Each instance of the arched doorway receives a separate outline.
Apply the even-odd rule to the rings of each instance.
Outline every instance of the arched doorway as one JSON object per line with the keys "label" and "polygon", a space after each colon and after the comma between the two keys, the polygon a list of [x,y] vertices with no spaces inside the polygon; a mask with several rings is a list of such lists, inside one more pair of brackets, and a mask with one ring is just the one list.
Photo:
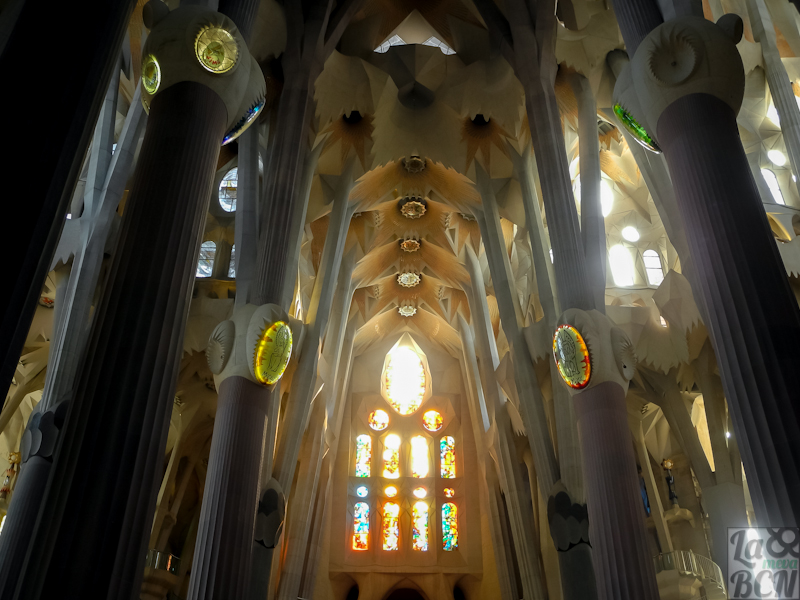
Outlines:
{"label": "arched doorway", "polygon": [[415,589],[406,589],[398,589],[393,591],[385,600],[426,600],[425,597],[416,590]]}

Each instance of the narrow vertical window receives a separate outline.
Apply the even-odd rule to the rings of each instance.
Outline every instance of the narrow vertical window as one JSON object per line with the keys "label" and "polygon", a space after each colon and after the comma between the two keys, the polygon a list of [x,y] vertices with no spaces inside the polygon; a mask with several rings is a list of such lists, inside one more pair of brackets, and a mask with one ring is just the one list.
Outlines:
{"label": "narrow vertical window", "polygon": [[643,252],[643,260],[649,285],[653,285],[657,286],[661,284],[664,278],[662,266],[660,258],[658,254],[655,250],[650,249]]}
{"label": "narrow vertical window", "polygon": [[416,436],[411,439],[411,465],[412,477],[421,478],[427,477],[429,472],[429,464],[428,441],[424,436]]}
{"label": "narrow vertical window", "polygon": [[775,202],[784,206],[785,201],[776,175],[771,169],[762,168],[761,173],[769,188]]}
{"label": "narrow vertical window", "polygon": [[399,478],[400,447],[401,443],[400,437],[395,434],[386,435],[384,442],[384,447],[383,458],[384,462],[383,477],[393,479]]}
{"label": "narrow vertical window", "polygon": [[371,471],[371,437],[368,435],[359,435],[356,440],[356,477],[370,477]]}
{"label": "narrow vertical window", "polygon": [[216,244],[212,241],[206,241],[201,244],[199,257],[196,272],[196,277],[203,277],[201,278],[211,277],[216,253]]}
{"label": "narrow vertical window", "polygon": [[419,501],[414,504],[412,512],[412,548],[416,551],[428,551],[428,507],[427,502]]}
{"label": "narrow vertical window", "polygon": [[369,505],[365,502],[359,502],[355,504],[354,511],[353,533],[352,546],[354,550],[364,551],[368,549],[369,527]]}
{"label": "narrow vertical window", "polygon": [[449,502],[442,505],[442,546],[445,551],[450,551],[455,550],[458,546],[458,511],[457,506],[453,503]]}
{"label": "narrow vertical window", "polygon": [[238,181],[238,167],[234,167],[225,175],[220,183],[219,190],[219,199],[221,207],[227,212],[234,212],[236,208]]}
{"label": "narrow vertical window", "polygon": [[634,265],[630,251],[625,247],[619,244],[612,247],[609,251],[610,265],[614,282],[618,287],[632,286],[634,283]]}
{"label": "narrow vertical window", "polygon": [[390,551],[398,550],[399,546],[399,521],[400,505],[394,502],[388,502],[384,504],[384,510],[382,528],[382,544],[383,550]]}
{"label": "narrow vertical window", "polygon": [[231,248],[230,260],[229,264],[228,275],[229,278],[235,278],[236,274],[235,265],[236,253],[235,255],[236,249],[235,243]]}
{"label": "narrow vertical window", "polygon": [[455,450],[455,444],[453,436],[444,436],[440,442],[441,476],[443,478],[451,479],[456,477]]}

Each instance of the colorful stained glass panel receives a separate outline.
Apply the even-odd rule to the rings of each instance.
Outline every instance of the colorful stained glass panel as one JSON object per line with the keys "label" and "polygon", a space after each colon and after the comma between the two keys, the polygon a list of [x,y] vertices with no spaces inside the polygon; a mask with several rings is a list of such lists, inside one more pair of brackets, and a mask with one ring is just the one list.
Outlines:
{"label": "colorful stained glass panel", "polygon": [[437,431],[441,429],[443,424],[443,417],[438,411],[434,410],[428,410],[423,415],[423,426],[429,431],[433,432]]}
{"label": "colorful stained glass panel", "polygon": [[353,539],[352,544],[353,549],[361,551],[368,549],[369,527],[369,505],[365,502],[359,502],[355,504],[354,513]]}
{"label": "colorful stained glass panel", "polygon": [[455,442],[453,436],[444,436],[440,441],[441,476],[443,478],[451,479],[456,477],[455,450]]}
{"label": "colorful stained glass panel", "polygon": [[399,478],[399,461],[401,441],[399,436],[390,433],[384,440],[384,447],[383,458],[384,462],[383,477],[393,479]]}
{"label": "colorful stained glass panel", "polygon": [[414,504],[412,512],[412,548],[416,551],[428,551],[428,506],[426,502],[419,501]]}
{"label": "colorful stained glass panel", "polygon": [[444,488],[444,493],[445,497],[449,498],[453,498],[455,495],[455,490],[452,488],[447,487],[449,488]]}
{"label": "colorful stained glass panel", "polygon": [[423,478],[428,476],[429,470],[428,440],[423,436],[416,436],[411,439],[411,465],[412,477]]}
{"label": "colorful stained glass panel", "polygon": [[445,551],[451,551],[457,549],[458,545],[458,510],[455,504],[449,502],[442,505],[442,546]]}
{"label": "colorful stained glass panel", "polygon": [[359,435],[356,440],[356,462],[355,473],[356,477],[369,477],[371,473],[371,437],[368,435]]}
{"label": "colorful stained glass panel", "polygon": [[372,412],[371,412],[368,418],[368,422],[371,428],[377,431],[381,431],[387,428],[389,423],[389,416],[384,410],[378,409]]}
{"label": "colorful stained glass panel", "polygon": [[390,551],[398,550],[399,546],[399,518],[400,508],[399,504],[392,502],[388,502],[384,504],[384,510],[382,528],[382,544],[383,550]]}

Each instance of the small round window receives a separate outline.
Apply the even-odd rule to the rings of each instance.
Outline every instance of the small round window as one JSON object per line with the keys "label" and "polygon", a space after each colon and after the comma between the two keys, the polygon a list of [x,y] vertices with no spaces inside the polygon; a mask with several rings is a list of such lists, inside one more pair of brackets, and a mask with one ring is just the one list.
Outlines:
{"label": "small round window", "polygon": [[236,207],[238,180],[238,168],[234,167],[223,178],[219,187],[219,198],[220,204],[225,211],[230,212],[234,212]]}

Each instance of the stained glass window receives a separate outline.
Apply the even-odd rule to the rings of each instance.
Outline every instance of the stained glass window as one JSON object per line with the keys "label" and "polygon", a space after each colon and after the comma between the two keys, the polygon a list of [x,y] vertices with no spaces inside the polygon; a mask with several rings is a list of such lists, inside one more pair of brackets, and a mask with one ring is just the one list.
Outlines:
{"label": "stained glass window", "polygon": [[423,415],[423,426],[429,431],[433,432],[437,431],[441,429],[443,424],[443,417],[438,411],[434,410],[428,410]]}
{"label": "stained glass window", "polygon": [[216,253],[216,244],[212,241],[206,241],[201,244],[199,257],[196,272],[196,277],[211,277]]}
{"label": "stained glass window", "polygon": [[355,504],[354,513],[353,539],[352,544],[353,549],[361,551],[368,549],[369,528],[369,505],[365,502],[359,502]]}
{"label": "stained glass window", "polygon": [[368,494],[368,488],[365,486],[361,486],[357,487],[356,492],[358,496],[363,498],[367,496]]}
{"label": "stained glass window", "polygon": [[411,439],[411,471],[412,477],[421,478],[427,477],[429,472],[428,440],[423,436],[416,436]]}
{"label": "stained glass window", "polygon": [[356,440],[356,477],[370,477],[371,453],[371,437],[368,435],[359,435]]}
{"label": "stained glass window", "polygon": [[451,479],[456,477],[455,450],[455,444],[453,436],[444,436],[440,442],[441,472],[441,477],[444,478]]}
{"label": "stained glass window", "polygon": [[389,416],[384,410],[378,409],[372,412],[371,412],[368,418],[368,422],[371,428],[377,431],[381,431],[387,428],[389,423]]}
{"label": "stained glass window", "polygon": [[449,498],[453,498],[455,495],[455,490],[452,488],[447,487],[449,488],[444,488],[444,493],[445,497]]}
{"label": "stained glass window", "polygon": [[231,212],[236,211],[238,181],[238,167],[234,167],[225,175],[220,183],[218,195],[221,207],[227,212]]}
{"label": "stained glass window", "polygon": [[385,370],[386,388],[390,403],[395,410],[402,415],[409,415],[415,412],[421,404],[424,396],[426,385],[426,376],[422,360],[412,349],[404,346],[398,346],[389,353]]}
{"label": "stained glass window", "polygon": [[386,496],[391,498],[396,496],[398,492],[398,489],[394,486],[387,486],[384,491],[384,492]]}
{"label": "stained glass window", "polygon": [[383,456],[384,464],[383,477],[393,479],[399,478],[399,459],[401,442],[400,437],[394,434],[389,434],[384,441],[384,449]]}
{"label": "stained glass window", "polygon": [[236,254],[236,248],[234,243],[231,248],[230,260],[229,264],[228,275],[229,278],[235,278]]}
{"label": "stained glass window", "polygon": [[419,501],[414,504],[412,512],[412,548],[416,551],[428,551],[428,504],[422,501]]}
{"label": "stained glass window", "polygon": [[455,504],[449,502],[442,505],[442,546],[445,551],[450,551],[455,550],[458,546],[458,510]]}
{"label": "stained glass window", "polygon": [[424,498],[427,496],[427,492],[426,488],[422,487],[418,487],[413,490],[413,495],[417,498],[422,499],[420,498]]}
{"label": "stained glass window", "polygon": [[384,509],[382,529],[383,549],[389,551],[398,550],[399,546],[399,521],[400,505],[394,502],[388,502],[384,504]]}

